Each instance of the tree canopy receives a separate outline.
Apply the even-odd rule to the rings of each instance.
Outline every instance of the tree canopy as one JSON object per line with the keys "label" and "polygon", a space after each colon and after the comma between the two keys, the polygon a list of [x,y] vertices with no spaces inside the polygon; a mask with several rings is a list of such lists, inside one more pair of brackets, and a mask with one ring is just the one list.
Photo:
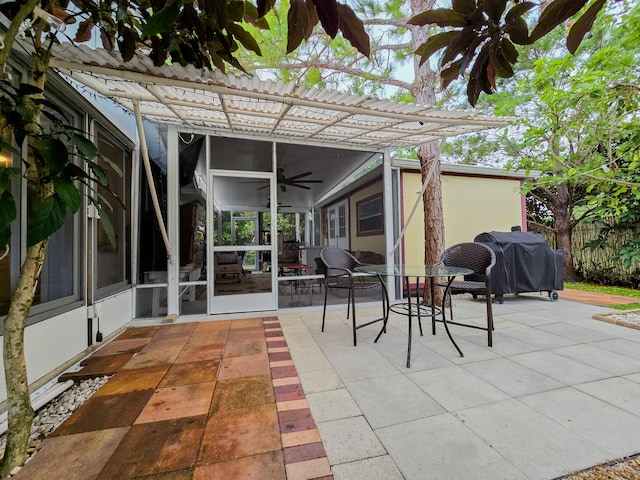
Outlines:
{"label": "tree canopy", "polygon": [[[452,0],[452,7],[427,10],[416,15],[408,21],[413,25],[435,25],[447,29],[429,37],[415,52],[421,56],[421,62],[426,62],[434,53],[444,49],[439,62],[439,73],[443,88],[459,77],[468,73],[467,86],[467,97],[470,104],[475,105],[481,93],[491,94],[497,90],[496,77],[508,78],[514,75],[514,67],[518,59],[517,45],[529,45],[539,40],[559,25],[580,12],[570,29],[566,38],[566,48],[574,54],[585,36],[591,29],[598,15],[607,3],[607,0],[555,0],[540,3],[516,0]],[[534,21],[532,15],[537,11],[538,15]]]}

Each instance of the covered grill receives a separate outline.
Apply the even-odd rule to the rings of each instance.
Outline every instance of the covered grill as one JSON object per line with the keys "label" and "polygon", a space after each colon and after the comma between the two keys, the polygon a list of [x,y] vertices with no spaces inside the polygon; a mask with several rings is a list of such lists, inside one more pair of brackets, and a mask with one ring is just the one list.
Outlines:
{"label": "covered grill", "polygon": [[557,290],[563,290],[563,255],[562,251],[551,249],[542,235],[529,232],[513,231],[511,232],[494,232],[482,233],[476,236],[474,241],[484,243],[494,251],[496,256],[496,264],[492,271],[491,290],[501,304],[504,294],[547,291],[551,300],[555,302],[558,298]]}

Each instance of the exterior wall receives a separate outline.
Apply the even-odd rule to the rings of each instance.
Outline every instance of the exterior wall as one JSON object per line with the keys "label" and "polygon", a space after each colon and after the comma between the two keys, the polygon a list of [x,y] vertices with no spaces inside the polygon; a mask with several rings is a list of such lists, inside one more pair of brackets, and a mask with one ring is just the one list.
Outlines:
{"label": "exterior wall", "polygon": [[443,203],[445,223],[445,240],[446,246],[473,240],[477,234],[490,231],[510,231],[512,226],[522,226],[522,196],[520,192],[520,181],[515,179],[471,177],[443,175],[442,180]]}
{"label": "exterior wall", "polygon": [[[61,373],[58,369],[67,365],[84,352],[89,352],[88,344],[87,307],[83,306],[60,315],[48,319],[25,328],[25,352],[28,376],[30,385],[41,380],[47,381],[53,379]],[[131,320],[132,298],[132,289],[120,293],[95,304],[95,310],[100,319],[100,330],[103,334],[105,339],[111,334],[125,326]],[[6,387],[3,367],[0,363],[0,402],[6,400]],[[93,330],[94,343],[97,330],[97,323],[94,319]]]}
{"label": "exterior wall", "polygon": [[382,191],[384,186],[381,180],[365,187],[362,189],[353,193],[349,198],[350,224],[350,243],[352,251],[371,251],[380,254],[385,255],[385,235],[370,235],[358,236],[357,213],[357,203]]}
{"label": "exterior wall", "polygon": [[[55,250],[49,242],[45,265],[40,280],[41,291],[40,302],[32,307],[25,332],[25,353],[29,385],[34,390],[56,377],[99,345],[89,346],[87,298],[97,298],[93,280],[95,272],[112,273],[113,264],[109,251],[101,252],[96,249],[101,235],[92,226],[95,221],[82,215],[87,212],[85,202],[77,214],[68,221],[74,227],[62,232]],[[99,127],[101,132],[108,135],[109,145],[117,145],[128,155],[123,157],[127,162],[134,145],[133,141],[107,118],[98,106],[85,99],[65,81],[51,74],[47,87],[46,99],[61,106],[74,127],[94,135]],[[111,282],[101,293],[106,296],[109,289],[112,294],[97,302],[89,309],[94,317],[92,332],[94,343],[98,317],[104,340],[131,321],[133,291],[129,281],[115,280],[108,276],[105,284]],[[25,243],[26,232],[20,228],[26,225],[25,194],[26,185],[14,181],[12,188],[17,200],[19,215],[12,228],[12,250],[0,272],[0,286],[6,294],[15,285],[20,267],[20,260]],[[5,369],[0,363],[0,403],[6,400]],[[130,232],[129,224],[122,224],[117,234],[124,245],[130,244],[132,239],[123,237]],[[126,271],[125,255],[120,255],[120,271]],[[97,254],[104,255],[105,260],[96,267]],[[0,309],[0,324],[8,308],[7,304],[5,309]],[[21,70],[22,64],[16,60],[16,69]],[[71,259],[61,267],[61,259]],[[130,201],[122,192],[123,201]],[[47,267],[49,277],[44,277]]]}
{"label": "exterior wall", "polygon": [[[445,247],[462,242],[472,241],[477,234],[490,231],[509,231],[513,225],[522,226],[522,197],[520,193],[521,180],[513,178],[496,178],[476,176],[448,175],[442,174],[442,192],[445,228]],[[404,262],[408,264],[424,264],[424,223],[422,203],[421,201],[407,229],[404,239]],[[402,197],[401,204],[405,221],[414,204],[416,196],[421,191],[421,176],[419,172],[411,172],[403,171],[402,176]]]}

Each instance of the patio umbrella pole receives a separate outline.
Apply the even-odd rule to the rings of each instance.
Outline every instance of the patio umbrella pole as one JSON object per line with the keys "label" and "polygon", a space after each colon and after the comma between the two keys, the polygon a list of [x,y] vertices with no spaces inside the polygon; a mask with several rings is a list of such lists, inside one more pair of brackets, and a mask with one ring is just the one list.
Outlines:
{"label": "patio umbrella pole", "polygon": [[162,216],[151,169],[146,140],[144,132],[139,102],[138,100],[133,100],[134,112],[140,140],[140,147],[147,180],[149,186],[152,202],[165,246],[167,254],[167,258],[172,262],[172,255],[164,220]]}

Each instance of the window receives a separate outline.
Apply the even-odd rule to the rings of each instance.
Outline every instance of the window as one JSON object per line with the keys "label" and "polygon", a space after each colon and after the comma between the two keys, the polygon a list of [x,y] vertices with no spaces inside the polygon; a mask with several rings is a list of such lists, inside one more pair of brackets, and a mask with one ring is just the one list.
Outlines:
{"label": "window", "polygon": [[[100,187],[99,191],[110,203],[112,208],[103,208],[113,227],[115,236],[115,246],[110,243],[101,223],[97,224],[96,252],[95,285],[97,292],[96,298],[100,298],[120,290],[130,283],[130,276],[131,251],[129,238],[131,229],[131,218],[129,210],[125,209],[105,188]],[[100,155],[108,159],[122,171],[121,176],[102,159],[100,164],[106,172],[109,180],[109,189],[129,208],[131,204],[131,153],[116,141],[102,132],[98,132],[97,139],[97,144]]]}
{"label": "window", "polygon": [[360,201],[356,203],[358,236],[377,235],[384,234],[383,197],[381,192],[373,196]]}
{"label": "window", "polygon": [[[28,321],[29,325],[76,307],[83,298],[83,278],[84,264],[81,252],[84,241],[84,217],[81,213],[73,215],[68,214],[62,227],[51,236],[48,243],[43,264]],[[34,189],[27,187],[27,180],[23,179],[15,179],[11,186],[19,216],[12,226],[11,248],[6,257],[0,259],[0,316],[7,315],[11,294],[16,287],[20,272],[21,263],[26,250],[26,229],[21,227],[27,223],[28,207],[34,200]],[[65,109],[66,118],[62,121],[78,128],[82,121],[81,113]],[[42,118],[43,129],[48,132],[57,130],[57,123],[52,120],[51,115],[57,116],[57,112],[50,112],[50,115]],[[60,106],[68,103],[68,99],[47,94],[48,100]],[[26,147],[23,155],[28,155]],[[6,252],[0,252],[0,256]]]}
{"label": "window", "polygon": [[336,238],[336,219],[335,210],[333,209],[329,211],[329,238],[334,239],[332,238]]}
{"label": "window", "polygon": [[338,233],[338,237],[343,238],[347,237],[346,236],[346,221],[347,223],[346,214],[346,207],[345,205],[341,205],[338,210],[338,220],[339,226]]}

